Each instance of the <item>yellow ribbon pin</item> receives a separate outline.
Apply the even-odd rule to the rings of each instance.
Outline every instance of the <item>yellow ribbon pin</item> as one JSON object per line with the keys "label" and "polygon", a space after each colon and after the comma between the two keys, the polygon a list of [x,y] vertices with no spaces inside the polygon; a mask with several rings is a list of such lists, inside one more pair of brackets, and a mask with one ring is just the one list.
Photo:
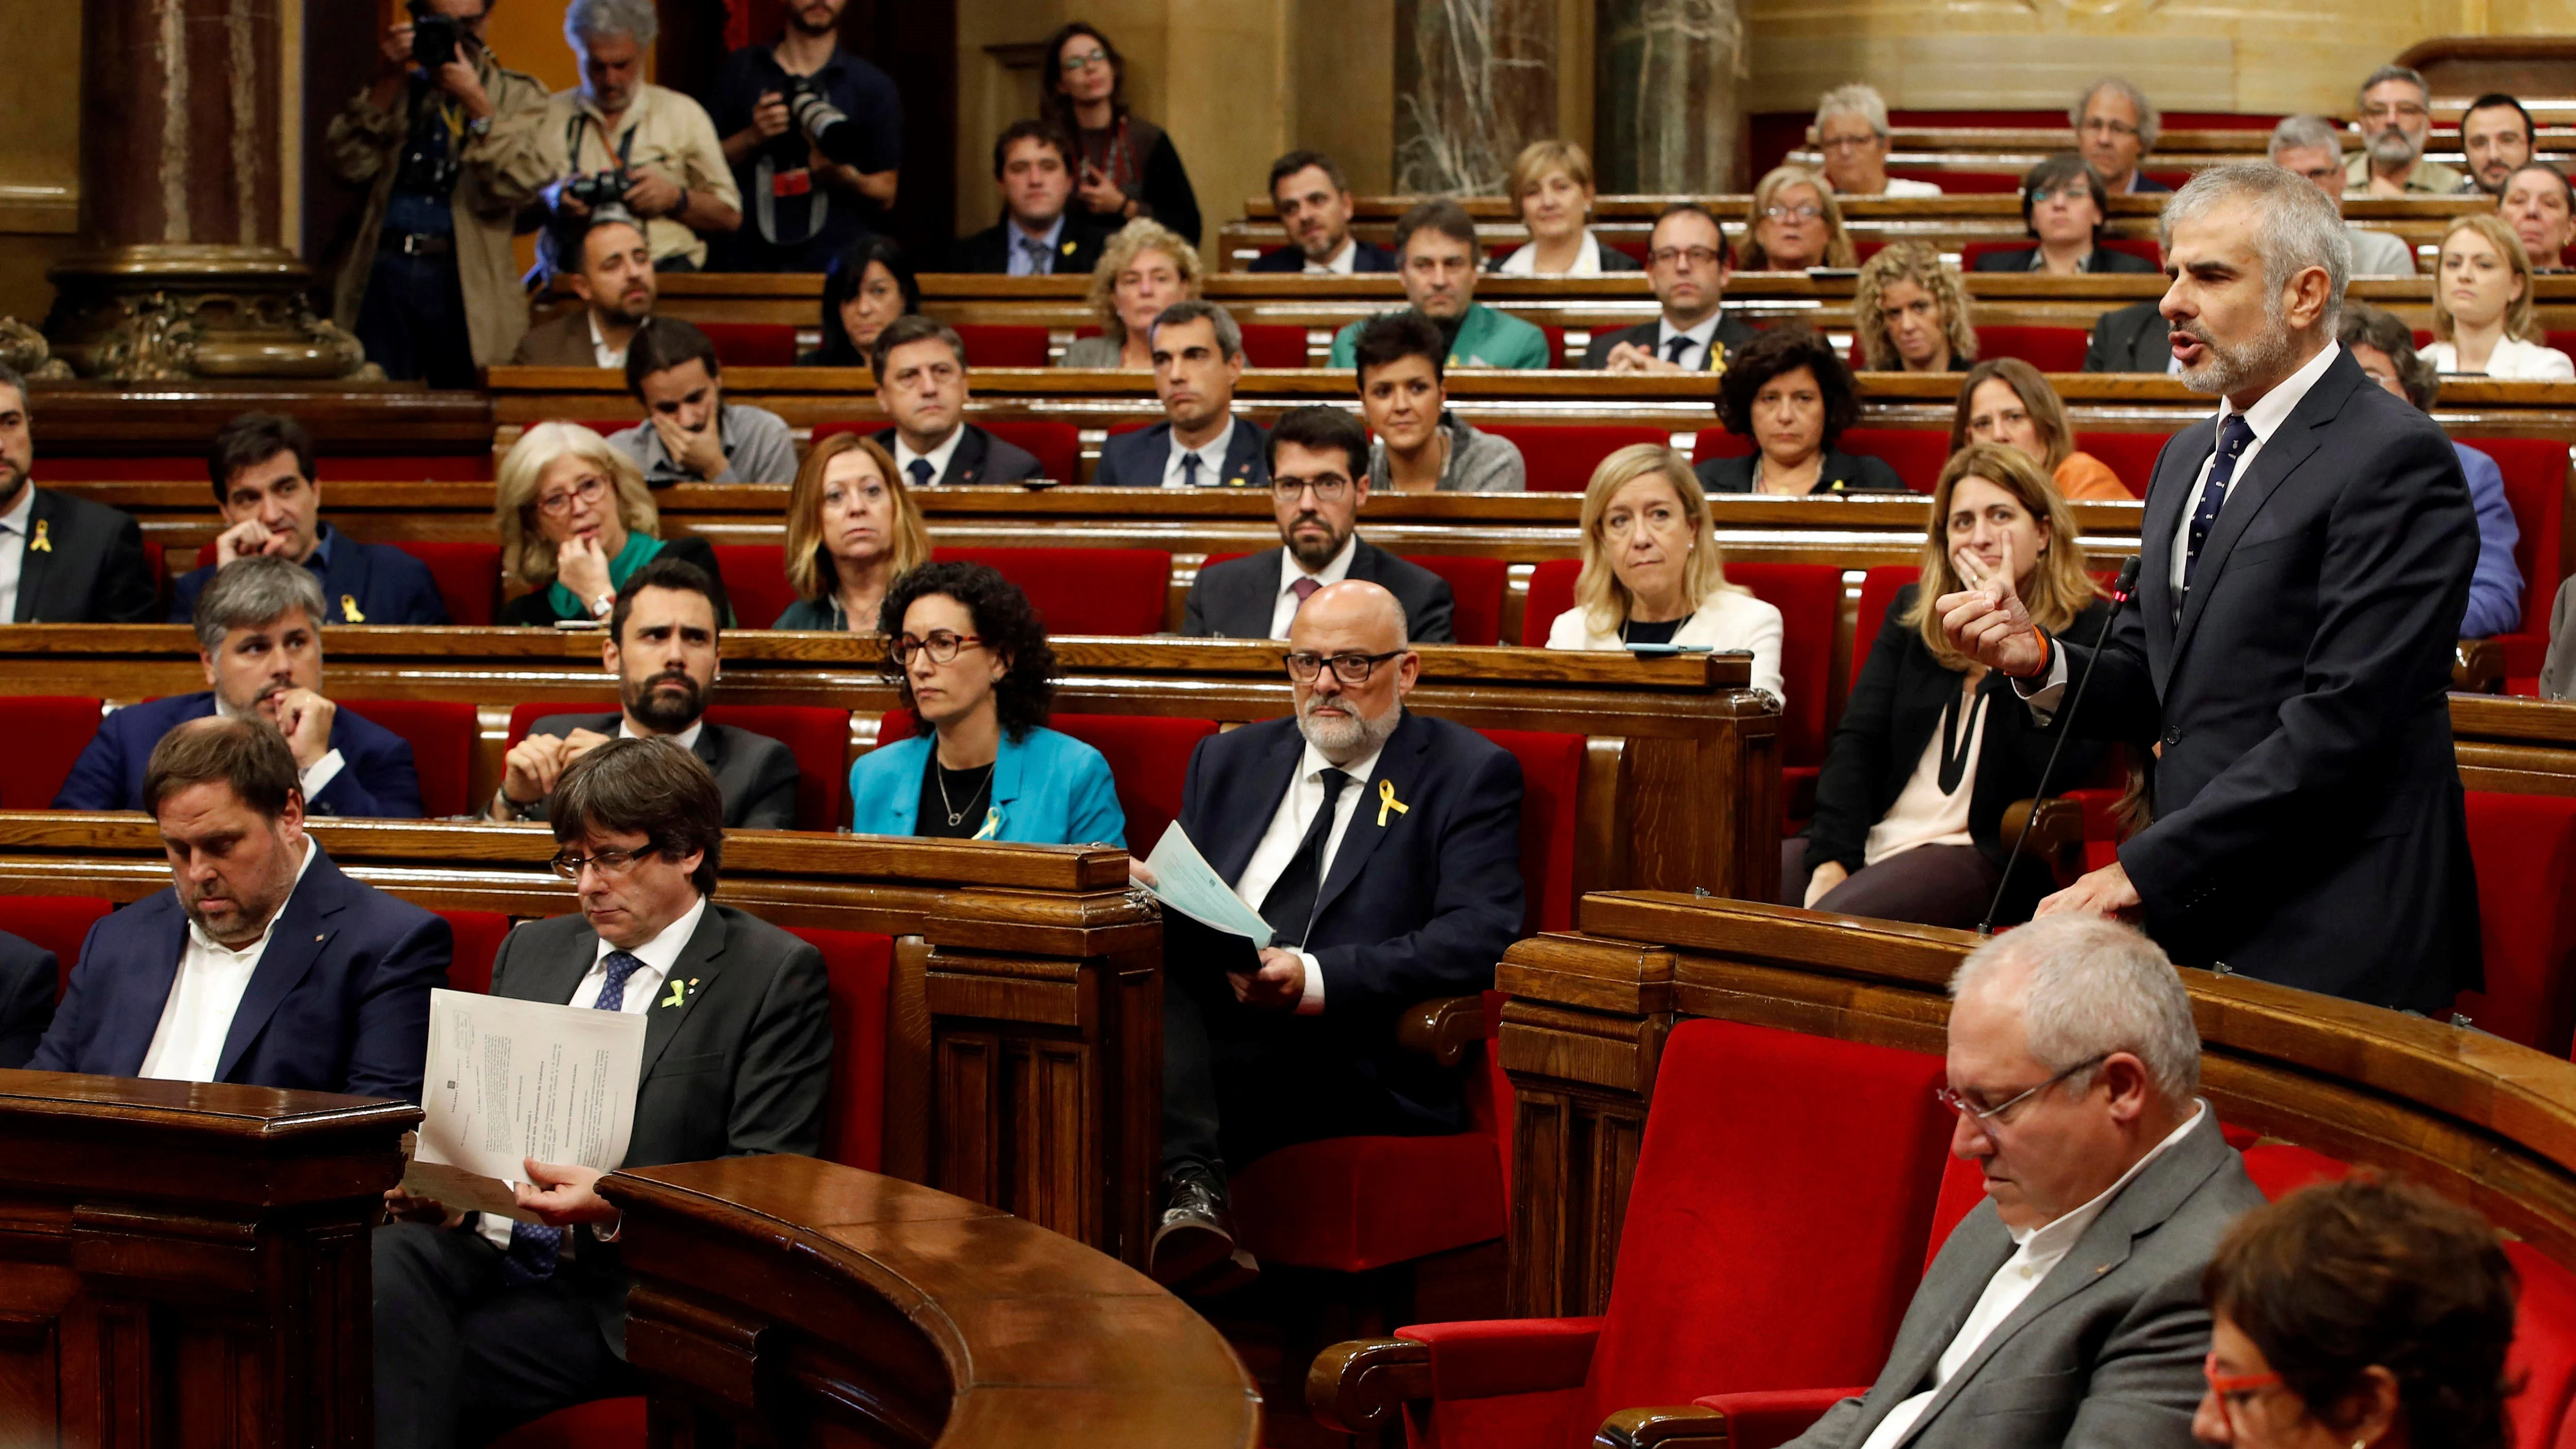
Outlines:
{"label": "yellow ribbon pin", "polygon": [[51,552],[53,548],[48,535],[48,521],[40,519],[35,522],[33,535],[28,545],[29,549],[34,551]]}
{"label": "yellow ribbon pin", "polygon": [[340,600],[345,622],[352,624],[362,624],[366,621],[358,606],[353,594],[344,593]]}
{"label": "yellow ribbon pin", "polygon": [[1397,799],[1391,780],[1381,779],[1379,786],[1379,806],[1376,823],[1382,829],[1387,823],[1387,814],[1390,809],[1398,813],[1409,813],[1409,807]]}
{"label": "yellow ribbon pin", "polygon": [[972,839],[981,841],[998,839],[998,832],[1003,823],[1002,813],[996,805],[988,809],[988,814],[981,826]]}
{"label": "yellow ribbon pin", "polygon": [[659,1004],[664,1007],[676,1008],[684,1003],[686,991],[686,982],[675,978],[668,982],[668,992]]}

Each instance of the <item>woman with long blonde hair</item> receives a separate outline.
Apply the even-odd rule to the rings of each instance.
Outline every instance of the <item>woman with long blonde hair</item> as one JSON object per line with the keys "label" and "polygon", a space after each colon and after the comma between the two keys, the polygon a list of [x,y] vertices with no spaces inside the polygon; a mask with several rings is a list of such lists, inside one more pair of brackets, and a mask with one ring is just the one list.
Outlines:
{"label": "woman with long blonde hair", "polygon": [[792,488],[785,518],[786,574],[798,597],[771,626],[776,629],[875,632],[883,599],[896,579],[931,560],[931,547],[921,511],[883,445],[854,431],[831,435],[813,446]]}
{"label": "woman with long blonde hair", "polygon": [[[2035,794],[2057,737],[2011,694],[2009,681],[1951,648],[1933,606],[1941,596],[1964,591],[1957,556],[1972,553],[1983,570],[2008,570],[2033,618],[2054,636],[2097,643],[2112,614],[2089,575],[2071,514],[2035,461],[2018,448],[1979,441],[1952,455],[1934,493],[1918,582],[1901,590],[1882,623],[1832,741],[1818,782],[1816,814],[1806,834],[1783,843],[1783,904],[1954,928],[1979,923],[1999,884],[2010,844],[2001,831],[2005,808]],[[2025,861],[1997,920],[2024,920],[2049,886],[2045,868]],[[2099,747],[2070,739],[2058,763],[2054,784],[2079,782],[2090,774]]]}
{"label": "woman with long blonde hair", "polygon": [[2479,213],[2455,217],[2441,241],[2432,294],[2433,331],[2438,339],[2421,354],[2440,374],[2481,374],[2497,380],[2576,381],[2576,360],[2548,345],[2536,312],[2533,269],[2525,248],[2514,231],[2493,214]]}
{"label": "woman with long blonde hair", "polygon": [[1573,605],[1552,622],[1546,648],[1596,650],[1666,646],[1752,654],[1751,685],[1785,701],[1781,666],[1783,620],[1777,608],[1727,580],[1705,492],[1687,460],[1667,446],[1637,443],[1615,451],[1599,465],[1587,487],[1580,515],[1582,562]]}
{"label": "woman with long blonde hair", "polygon": [[613,606],[615,593],[635,570],[657,557],[678,557],[698,567],[716,584],[721,604],[723,584],[715,554],[703,538],[690,537],[666,541],[658,537],[658,511],[637,465],[594,431],[577,423],[549,422],[528,427],[497,470],[495,519],[506,577],[531,591],[505,604],[498,621],[505,627],[548,627],[567,620],[605,620]]}

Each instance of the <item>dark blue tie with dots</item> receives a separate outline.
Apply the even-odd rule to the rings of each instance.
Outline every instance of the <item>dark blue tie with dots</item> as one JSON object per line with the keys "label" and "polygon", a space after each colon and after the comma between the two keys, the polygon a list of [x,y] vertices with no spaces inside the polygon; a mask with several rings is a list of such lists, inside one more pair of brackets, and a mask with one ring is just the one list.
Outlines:
{"label": "dark blue tie with dots", "polygon": [[2246,449],[2253,441],[2253,432],[2242,414],[2232,413],[2221,423],[2217,447],[2188,530],[2184,586],[2187,593],[2204,545],[2224,505],[2235,469]]}
{"label": "dark blue tie with dots", "polygon": [[[510,1247],[502,1265],[504,1281],[516,1287],[551,1279],[558,1265],[564,1229],[547,1225],[513,1221]],[[605,978],[594,1006],[601,1011],[622,1011],[627,982],[643,963],[635,955],[622,951],[612,951],[604,958]]]}

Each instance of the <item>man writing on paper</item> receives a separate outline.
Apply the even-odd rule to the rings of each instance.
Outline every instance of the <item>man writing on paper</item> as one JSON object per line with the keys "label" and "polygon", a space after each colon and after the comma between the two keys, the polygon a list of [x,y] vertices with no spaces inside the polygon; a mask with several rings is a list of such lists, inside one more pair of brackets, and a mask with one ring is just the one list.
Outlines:
{"label": "man writing on paper", "polygon": [[[1453,1134],[1468,1125],[1461,1074],[1399,1051],[1393,1037],[1400,1012],[1424,1000],[1483,991],[1523,920],[1519,824],[1523,784],[1517,760],[1473,730],[1403,708],[1420,672],[1397,598],[1377,583],[1350,579],[1315,590],[1298,609],[1288,635],[1295,713],[1201,741],[1190,759],[1179,822],[1218,875],[1277,932],[1255,966],[1239,941],[1165,911],[1163,1212],[1150,1252],[1156,1279],[1192,1294],[1222,1293],[1249,1280],[1258,1267],[1232,1240],[1225,1176],[1278,1147],[1335,1136]],[[1230,948],[1250,970],[1236,975],[1214,969]]]}
{"label": "man writing on paper", "polygon": [[[662,739],[618,739],[601,744],[565,769],[550,800],[556,872],[574,883],[582,912],[524,924],[503,941],[493,964],[492,996],[646,1014],[642,1066],[626,1168],[766,1153],[819,1155],[832,1045],[824,964],[816,948],[744,912],[711,903],[723,842],[723,806],[714,778],[694,755]],[[598,1171],[530,1161],[517,1201],[544,1224],[449,1216],[435,1203],[388,1194],[396,1221],[376,1230],[373,1246],[377,1443],[383,1449],[481,1444],[504,1430],[576,1402],[643,1392],[640,1378],[625,1362],[625,1303],[631,1280],[618,1257],[618,1212],[595,1191]]]}
{"label": "man writing on paper", "polygon": [[445,985],[453,938],[445,920],[346,877],[304,830],[304,801],[296,757],[275,725],[256,712],[184,722],[160,738],[145,768],[139,803],[156,818],[171,866],[172,887],[100,920],[91,930],[66,995],[29,1066],[36,1070],[257,1085],[420,1101],[431,990]]}

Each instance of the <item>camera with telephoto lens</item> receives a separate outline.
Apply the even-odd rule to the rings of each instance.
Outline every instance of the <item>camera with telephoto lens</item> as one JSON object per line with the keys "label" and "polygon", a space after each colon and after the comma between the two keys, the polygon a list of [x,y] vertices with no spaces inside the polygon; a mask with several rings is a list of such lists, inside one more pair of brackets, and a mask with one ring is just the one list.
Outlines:
{"label": "camera with telephoto lens", "polygon": [[863,159],[866,138],[848,116],[833,105],[821,87],[811,77],[790,75],[782,95],[793,125],[827,158],[841,165],[856,165]]}
{"label": "camera with telephoto lens", "polygon": [[594,173],[574,176],[564,183],[559,194],[561,198],[580,202],[595,213],[607,207],[624,208],[626,192],[632,184],[632,178],[624,168],[615,168]]}
{"label": "camera with telephoto lens", "polygon": [[432,12],[426,0],[409,0],[409,9],[412,19],[411,55],[415,64],[433,72],[458,58],[460,28],[457,19]]}

